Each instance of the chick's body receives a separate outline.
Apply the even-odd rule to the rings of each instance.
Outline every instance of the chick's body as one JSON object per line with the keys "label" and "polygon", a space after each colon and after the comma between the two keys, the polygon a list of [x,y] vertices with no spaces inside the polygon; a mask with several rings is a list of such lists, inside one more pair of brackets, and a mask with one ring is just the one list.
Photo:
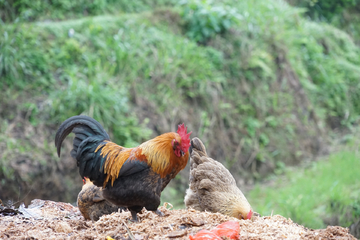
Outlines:
{"label": "chick's body", "polygon": [[235,180],[229,171],[219,162],[207,156],[205,147],[199,138],[193,138],[191,142],[190,154],[190,180],[189,189],[186,190],[185,203],[186,207],[190,207],[200,211],[219,212],[226,215],[240,219],[250,219],[253,212],[251,207],[247,200],[241,191],[236,185]]}
{"label": "chick's body", "polygon": [[86,181],[78,195],[77,202],[78,207],[81,213],[85,219],[95,221],[99,220],[100,217],[104,215],[110,214],[119,210],[124,210],[126,209],[117,206],[109,202],[103,198],[102,193],[102,188],[96,186],[86,177]]}

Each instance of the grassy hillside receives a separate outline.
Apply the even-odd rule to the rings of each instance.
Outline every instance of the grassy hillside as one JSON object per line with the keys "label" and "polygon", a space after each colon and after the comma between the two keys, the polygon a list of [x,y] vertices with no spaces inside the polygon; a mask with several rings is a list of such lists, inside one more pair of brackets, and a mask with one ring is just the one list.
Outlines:
{"label": "grassy hillside", "polygon": [[286,171],[285,175],[275,180],[270,184],[263,186],[258,186],[250,192],[248,199],[253,205],[253,207],[263,215],[279,214],[285,217],[291,218],[293,221],[315,229],[324,228],[328,225],[339,225],[348,227],[360,217],[360,200],[359,196],[360,182],[358,171],[360,167],[359,155],[359,151],[342,151],[333,155],[328,159],[313,163],[303,170],[295,169]]}
{"label": "grassy hillside", "polygon": [[57,21],[72,18],[81,18],[85,16],[94,16],[104,14],[119,14],[134,13],[152,10],[152,9],[163,6],[173,6],[176,1],[172,0],[150,0],[128,1],[106,0],[101,1],[99,0],[87,1],[81,0],[79,1],[63,0],[44,1],[40,0],[21,0],[23,1],[15,0],[5,0],[0,2],[0,17],[3,22],[18,22],[51,21]]}
{"label": "grassy hillside", "polygon": [[339,28],[346,32],[353,38],[357,45],[360,45],[360,20],[359,16],[360,8],[360,1],[356,0],[345,0],[335,1],[319,0],[315,1],[311,0],[286,0],[291,4],[297,7],[302,7],[305,11],[305,16],[310,17],[312,20],[320,22],[326,22]]}
{"label": "grassy hillside", "polygon": [[[251,184],[273,172],[280,172],[285,166],[298,164],[303,160],[327,153],[331,139],[344,132],[350,133],[357,126],[360,113],[359,97],[360,53],[352,38],[343,31],[325,23],[315,23],[302,16],[303,10],[292,7],[285,2],[266,0],[260,2],[224,0],[218,2],[193,0],[177,2],[169,1],[93,1],[89,2],[53,1],[14,1],[0,1],[1,16],[0,35],[0,140],[0,198],[29,199],[37,197],[73,202],[82,183],[74,162],[69,156],[70,141],[66,142],[63,156],[58,160],[53,144],[55,131],[62,121],[76,114],[86,114],[100,121],[109,132],[114,141],[124,146],[135,146],[148,138],[175,129],[177,124],[185,122],[193,132],[192,136],[200,137],[206,145],[210,156],[224,163],[239,181]],[[163,198],[180,206],[188,181],[188,168],[171,183]]]}

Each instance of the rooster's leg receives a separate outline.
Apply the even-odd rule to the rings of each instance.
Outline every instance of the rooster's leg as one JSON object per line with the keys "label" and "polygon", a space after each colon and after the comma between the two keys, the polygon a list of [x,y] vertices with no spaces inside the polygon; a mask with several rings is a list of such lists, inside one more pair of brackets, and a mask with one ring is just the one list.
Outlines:
{"label": "rooster's leg", "polygon": [[137,222],[138,222],[137,213],[136,211],[130,210],[132,217],[132,221]]}
{"label": "rooster's leg", "polygon": [[137,217],[137,213],[141,212],[141,211],[143,207],[141,206],[131,206],[133,207],[128,207],[128,209],[131,213],[132,217],[132,221],[135,222],[139,222],[138,218]]}

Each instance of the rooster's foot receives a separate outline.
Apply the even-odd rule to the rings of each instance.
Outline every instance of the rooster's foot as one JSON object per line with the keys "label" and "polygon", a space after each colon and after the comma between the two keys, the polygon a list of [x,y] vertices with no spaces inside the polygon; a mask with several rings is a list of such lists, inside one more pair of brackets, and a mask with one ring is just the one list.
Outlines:
{"label": "rooster's foot", "polygon": [[162,213],[158,208],[155,212],[157,215],[163,217],[164,215],[163,211]]}

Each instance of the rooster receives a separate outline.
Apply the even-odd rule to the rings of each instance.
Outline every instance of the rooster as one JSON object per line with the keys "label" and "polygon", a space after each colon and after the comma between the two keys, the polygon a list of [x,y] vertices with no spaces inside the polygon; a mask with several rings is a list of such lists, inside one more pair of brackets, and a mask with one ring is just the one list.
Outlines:
{"label": "rooster", "polygon": [[184,199],[186,207],[190,207],[197,210],[202,211],[219,212],[225,215],[241,219],[252,219],[253,210],[245,197],[241,191],[236,185],[235,180],[229,171],[219,162],[208,157],[204,144],[197,138],[193,138],[191,141],[190,154],[190,180],[189,189],[187,189],[185,199]]}
{"label": "rooster", "polygon": [[81,191],[79,192],[77,200],[77,204],[80,211],[84,218],[88,220],[90,219],[93,221],[98,221],[101,216],[115,212],[124,210],[124,208],[120,208],[117,206],[110,203],[103,198],[102,193],[102,188],[96,186],[87,178],[83,179],[84,184]]}
{"label": "rooster", "polygon": [[104,198],[115,205],[121,207],[127,207],[131,213],[133,221],[138,221],[137,214],[144,207],[148,210],[153,211],[162,217],[163,214],[157,209],[160,204],[160,199],[161,193],[167,185],[186,165],[189,157],[190,137],[191,132],[187,134],[187,128],[183,124],[179,125],[176,133],[172,132],[166,133],[145,142],[134,148],[126,148],[118,145],[110,140],[109,136],[100,123],[93,119],[87,116],[80,115],[74,116],[64,121],[60,126],[56,134],[55,140],[58,156],[60,156],[62,142],[71,131],[75,134],[71,156],[76,159],[80,174],[82,178],[87,177],[98,187],[103,187],[102,193]]}

